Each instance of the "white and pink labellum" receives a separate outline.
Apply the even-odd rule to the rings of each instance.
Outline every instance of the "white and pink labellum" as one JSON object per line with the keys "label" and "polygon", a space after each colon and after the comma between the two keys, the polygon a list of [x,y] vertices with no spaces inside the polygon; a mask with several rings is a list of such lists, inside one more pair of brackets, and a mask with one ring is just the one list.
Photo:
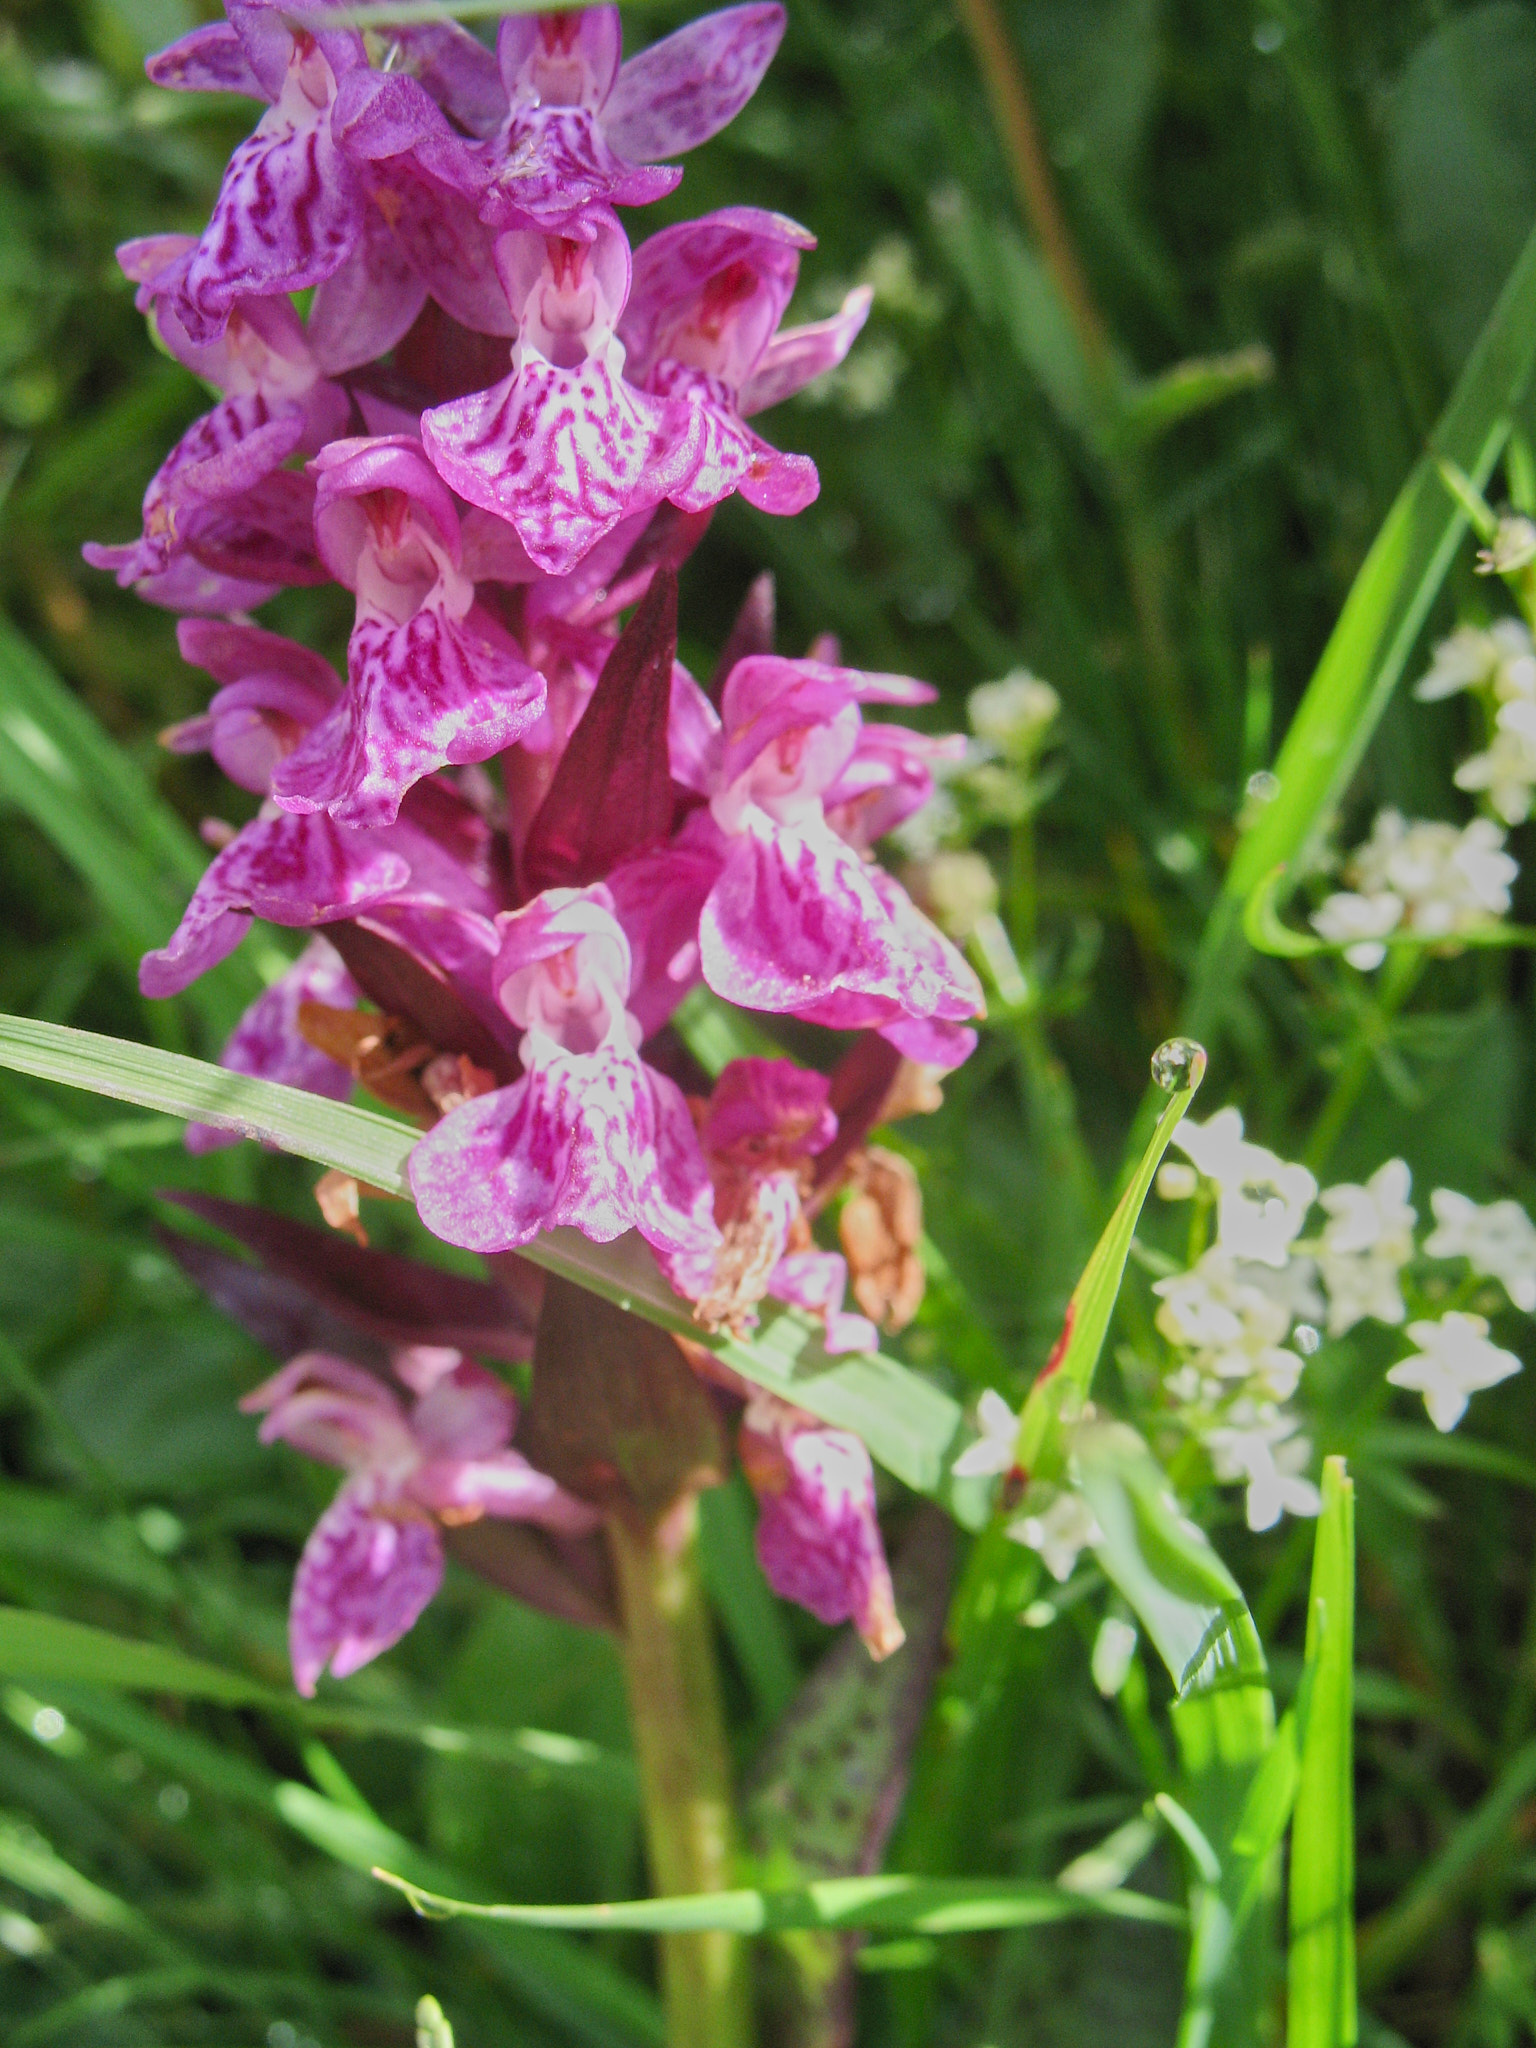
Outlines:
{"label": "white and pink labellum", "polygon": [[407,1169],[419,1212],[429,1228],[449,1242],[485,1253],[526,1243],[542,1230],[566,1223],[605,1243],[632,1228],[666,1252],[707,1251],[716,1241],[710,1183],[685,1101],[674,1083],[639,1060],[640,1028],[626,1008],[631,972],[630,948],[606,887],[554,889],[499,921],[503,943],[494,974],[502,1008],[523,1033],[518,1050],[525,1073],[516,1083],[456,1108],[415,1146]]}
{"label": "white and pink labellum", "polygon": [[[355,1008],[362,996],[333,947],[322,937],[312,939],[297,961],[249,1006],[220,1053],[218,1064],[228,1071],[283,1084],[338,1101],[349,1100],[353,1084],[352,1072],[309,1043],[299,1030],[299,1009],[306,1001],[335,1008]],[[193,1121],[186,1127],[185,1142],[190,1153],[199,1154],[240,1142],[237,1132]]]}
{"label": "white and pink labellum", "polygon": [[362,229],[365,199],[355,172],[332,138],[331,115],[339,78],[367,63],[361,36],[353,29],[297,29],[274,0],[229,0],[229,31],[199,30],[149,61],[149,76],[159,84],[256,92],[271,103],[256,128],[231,158],[208,226],[191,252],[179,282],[179,316],[190,337],[204,344],[217,338],[238,298],[273,296],[320,284],[346,262]]}
{"label": "white and pink labellum", "polygon": [[396,1356],[396,1374],[416,1398],[408,1404],[373,1372],[323,1351],[300,1354],[241,1401],[244,1412],[262,1414],[261,1441],[285,1441],[304,1454],[343,1469],[348,1477],[307,1540],[295,1578],[290,1609],[290,1650],[296,1686],[310,1697],[324,1669],[345,1678],[391,1646],[412,1626],[441,1584],[445,1560],[439,1528],[490,1516],[532,1522],[562,1535],[586,1534],[597,1523],[595,1513],[509,1447],[517,1412],[514,1396],[496,1376],[451,1350],[416,1345]]}
{"label": "white and pink labellum", "polygon": [[392,824],[406,790],[439,767],[484,760],[515,742],[544,710],[545,684],[503,626],[476,602],[474,583],[465,571],[459,519],[451,497],[415,442],[403,436],[334,442],[317,459],[316,537],[322,556],[334,577],[357,594],[356,616],[349,647],[347,690],[335,709],[279,767],[272,786],[278,804],[295,811],[325,810],[341,825],[370,828]]}
{"label": "white and pink labellum", "polygon": [[624,351],[614,332],[628,292],[631,252],[612,213],[593,223],[590,241],[520,231],[502,236],[497,244],[496,263],[519,328],[508,377],[492,387],[433,408],[421,417],[422,440],[437,471],[460,497],[510,522],[535,565],[551,575],[563,575],[629,513],[666,496],[667,475],[655,475],[651,456],[664,417],[661,402],[635,390],[623,377]]}
{"label": "white and pink labellum", "polygon": [[773,1590],[801,1605],[830,1626],[851,1619],[873,1657],[881,1660],[906,1639],[895,1609],[894,1592],[877,1517],[872,1465],[861,1440],[850,1432],[831,1428],[770,1394],[754,1393],[743,1418],[739,1439],[742,1467],[759,1500],[758,1556]]}

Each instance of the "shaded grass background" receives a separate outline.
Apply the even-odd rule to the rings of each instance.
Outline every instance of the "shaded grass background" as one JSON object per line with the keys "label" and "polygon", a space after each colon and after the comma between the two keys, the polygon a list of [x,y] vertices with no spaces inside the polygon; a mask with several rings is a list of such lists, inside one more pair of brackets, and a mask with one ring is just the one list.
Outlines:
{"label": "shaded grass background", "polygon": [[[1191,358],[1267,349],[1272,373],[1134,453],[1113,442],[1018,208],[969,43],[944,0],[791,0],[791,32],[767,85],[650,223],[732,202],[779,206],[818,232],[800,298],[813,317],[862,277],[877,290],[872,326],[844,371],[767,422],[772,437],[816,455],[823,496],[793,524],[727,506],[684,579],[685,653],[703,670],[755,570],[776,568],[785,649],[832,628],[853,661],[932,676],[954,723],[973,683],[1027,662],[1061,691],[1066,778],[1039,821],[1042,972],[1087,1154],[1107,1188],[1156,1043],[1172,1025],[1251,773],[1267,764],[1373,534],[1536,217],[1536,9],[1517,0],[1220,6],[1213,0],[1015,0],[1001,10],[1025,65],[1065,215],[1128,386]],[[0,1693],[0,2006],[35,2038],[79,2044],[401,2042],[418,1992],[439,1993],[468,2045],[584,2038],[529,2004],[527,1981],[481,1936],[420,1925],[285,1819],[271,1786],[300,1777],[344,1808],[350,1795],[471,1884],[508,1899],[620,1897],[641,1887],[633,1817],[613,1801],[394,1744],[301,1741],[287,1725],[229,1709],[70,1702],[62,1736],[39,1699]],[[281,1684],[287,1576],[328,1479],[255,1440],[232,1406],[264,1361],[187,1288],[152,1240],[153,1188],[190,1183],[307,1213],[307,1175],[247,1148],[192,1167],[167,1128],[0,1077],[0,1596],[210,1654]],[[147,476],[203,400],[191,377],[153,352],[110,251],[125,236],[200,223],[248,107],[152,94],[139,63],[194,18],[182,0],[6,0],[0,22],[0,601],[136,769],[187,827],[242,800],[202,763],[160,756],[154,732],[200,705],[205,685],[177,659],[170,622],[81,568],[79,542],[129,536]],[[1368,2039],[1499,2047],[1529,2037],[1536,2011],[1532,1386],[1506,1385],[1446,1443],[1382,1395],[1383,1344],[1363,1328],[1308,1367],[1322,1448],[1351,1454],[1360,1546],[1359,1890]],[[990,1381],[1016,1397],[1041,1363],[1099,1219],[1062,1179],[1060,1139],[1020,1049],[997,1037],[920,1129],[932,1234],[950,1269],[904,1348],[961,1392]],[[1146,1796],[1147,1759],[1087,1678],[1089,1623],[1078,1609],[1049,1630],[1023,1631],[985,1700],[968,1795],[900,1836],[891,1867],[1047,1876]],[[80,801],[106,813],[97,867],[14,807],[0,819],[0,1008],[213,1052],[217,1006],[141,1004],[130,960],[184,887],[170,845],[84,773]],[[1520,955],[1435,965],[1337,1151],[1335,1178],[1406,1156],[1417,1184],[1532,1197],[1530,969]],[[1169,2042],[1182,1963],[1168,1935],[1091,1926],[952,1941],[919,1968],[865,1978],[862,2027],[870,2043]],[[357,1699],[431,1718],[561,1730],[625,1749],[622,1685],[608,1645],[507,1606],[460,1577],[399,1652],[350,1684]],[[1222,1016],[1203,1110],[1235,1099],[1263,1141],[1299,1154],[1335,1064],[1368,1021],[1353,983],[1259,962]],[[1472,741],[1460,705],[1415,706],[1391,709],[1355,788],[1348,837],[1377,804],[1461,818],[1449,770]],[[1252,1539],[1213,1501],[1218,1541],[1243,1578],[1283,1682],[1304,1639],[1309,1530]],[[337,654],[348,624],[336,592],[285,595],[263,617]],[[0,739],[45,774],[14,690],[0,681]],[[728,1671],[743,1763],[761,1734],[747,1673]],[[777,1611],[786,1654],[807,1668],[824,1638],[799,1614]],[[1492,601],[1461,565],[1434,623]],[[637,5],[631,40],[663,32],[692,8]],[[125,1911],[47,1877],[40,1845]],[[614,1939],[604,1960],[645,1978],[644,1944]],[[103,897],[125,841],[143,866]]]}

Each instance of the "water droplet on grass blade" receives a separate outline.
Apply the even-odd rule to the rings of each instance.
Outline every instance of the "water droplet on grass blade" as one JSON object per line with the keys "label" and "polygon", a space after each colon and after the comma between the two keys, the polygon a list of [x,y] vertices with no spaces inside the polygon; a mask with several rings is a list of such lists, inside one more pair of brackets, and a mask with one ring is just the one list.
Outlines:
{"label": "water droplet on grass blade", "polygon": [[1204,1075],[1207,1058],[1204,1048],[1191,1039],[1176,1037],[1163,1043],[1153,1054],[1150,1062],[1152,1078],[1156,1085],[1170,1094],[1198,1086]]}

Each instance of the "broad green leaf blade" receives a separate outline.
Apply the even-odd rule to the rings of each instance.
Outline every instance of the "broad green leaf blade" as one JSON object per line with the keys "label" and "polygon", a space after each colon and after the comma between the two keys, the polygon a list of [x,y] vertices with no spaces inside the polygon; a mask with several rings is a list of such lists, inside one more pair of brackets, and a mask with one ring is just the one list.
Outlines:
{"label": "broad green leaf blade", "polygon": [[1166,1148],[1199,1087],[1205,1071],[1205,1056],[1197,1047],[1188,1083],[1171,1094],[1131,1179],[1123,1191],[1069,1301],[1059,1352],[1035,1381],[1022,1414],[1016,1461],[1025,1473],[1052,1476],[1061,1459],[1057,1426],[1064,1398],[1087,1396],[1118,1296],[1137,1221]]}
{"label": "broad green leaf blade", "polygon": [[583,1906],[479,1905],[435,1894],[380,1866],[372,1874],[401,1891],[427,1917],[469,1915],[531,1927],[671,1933],[716,1930],[746,1935],[807,1929],[897,1931],[932,1935],[1049,1924],[1070,1918],[1100,1915],[1177,1927],[1184,1925],[1184,1914],[1162,1901],[1131,1892],[1076,1893],[1039,1881],[999,1879],[928,1879],[897,1875],[822,1880],[791,1891],[744,1889],[721,1893]]}
{"label": "broad green leaf blade", "polygon": [[[797,1311],[769,1306],[751,1341],[705,1334],[666,1283],[644,1243],[633,1235],[598,1246],[574,1230],[560,1227],[521,1247],[519,1255],[714,1353],[743,1377],[791,1400],[822,1420],[858,1433],[878,1462],[916,1491],[936,1492],[960,1425],[960,1407],[948,1394],[880,1354],[854,1354],[831,1360],[822,1347],[819,1323]],[[240,1132],[397,1194],[406,1194],[405,1161],[418,1133],[393,1119],[287,1087],[234,1074],[205,1062],[66,1027],[0,1015],[0,1066]]]}
{"label": "broad green leaf blade", "polygon": [[91,1686],[118,1692],[138,1691],[262,1708],[316,1728],[415,1744],[441,1754],[468,1755],[544,1778],[589,1786],[596,1795],[633,1804],[638,1792],[632,1763],[588,1741],[541,1729],[465,1728],[423,1721],[410,1715],[355,1707],[329,1698],[307,1701],[237,1672],[190,1656],[169,1646],[129,1638],[56,1616],[14,1607],[0,1607],[0,1678],[38,1685]]}
{"label": "broad green leaf blade", "polygon": [[1317,1526],[1305,1653],[1311,1684],[1292,1828],[1287,2048],[1349,2048],[1359,2037],[1355,1978],[1353,1774],[1354,1530],[1353,1484],[1340,1457],[1324,1461],[1322,1512]]}
{"label": "broad green leaf blade", "polygon": [[[206,850],[26,639],[0,618],[0,796],[23,810],[89,886],[130,965],[144,952],[165,943],[207,863]],[[193,987],[187,998],[221,1035],[262,987],[248,957],[231,958]]]}
{"label": "broad green leaf blade", "polygon": [[1257,1633],[1238,1584],[1200,1530],[1181,1513],[1163,1472],[1137,1433],[1122,1423],[1085,1424],[1074,1437],[1073,1458],[1078,1481],[1103,1533],[1093,1548],[1100,1565],[1132,1607],[1165,1662],[1183,1699],[1218,1689],[1258,1690],[1268,1702],[1267,1670]]}

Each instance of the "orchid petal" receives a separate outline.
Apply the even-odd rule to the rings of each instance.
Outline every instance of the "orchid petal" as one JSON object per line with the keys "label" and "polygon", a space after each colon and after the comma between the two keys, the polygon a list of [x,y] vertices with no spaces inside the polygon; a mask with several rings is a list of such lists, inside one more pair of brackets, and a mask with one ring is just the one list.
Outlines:
{"label": "orchid petal", "polygon": [[738,403],[743,417],[749,417],[780,403],[841,363],[866,323],[873,301],[872,288],[860,285],[847,295],[839,312],[824,321],[778,332],[767,344],[739,394]]}
{"label": "orchid petal", "polygon": [[[727,852],[724,870],[705,905],[699,930],[703,976],[716,993],[747,1008],[793,1013],[847,1028],[904,1014],[960,1021],[983,1008],[979,984],[958,951],[918,914],[898,886],[859,858],[822,823],[800,829],[780,828],[754,809]],[[846,996],[891,1006],[888,1013],[844,1016]]]}
{"label": "orchid petal", "polygon": [[426,301],[427,287],[376,202],[364,208],[357,242],[340,267],[317,287],[310,308],[307,332],[316,363],[330,376],[355,369],[387,355],[410,329]]}
{"label": "orchid petal", "polygon": [[255,915],[285,926],[304,927],[338,920],[403,889],[412,874],[408,861],[374,835],[345,832],[324,815],[299,817],[281,813],[248,824],[206,870],[175,933],[165,947],[144,955],[139,972],[140,990],[148,997],[175,995],[236,948]]}
{"label": "orchid petal", "polygon": [[520,369],[491,389],[441,405],[422,414],[422,439],[440,475],[462,498],[510,521],[535,564],[552,575],[562,575],[629,511],[641,483],[660,411],[655,401],[631,390],[605,362],[593,359],[569,371],[531,354]]}
{"label": "orchid petal", "polygon": [[490,136],[507,116],[507,98],[495,56],[478,38],[454,21],[438,21],[395,25],[390,33],[408,68],[453,122],[477,136]]}
{"label": "orchid petal", "polygon": [[[186,265],[182,318],[194,342],[210,340],[221,328],[237,298],[290,292],[319,283],[340,268],[362,231],[364,202],[356,177],[332,137],[329,112],[335,82],[317,50],[291,63],[279,99],[232,154],[209,225]],[[326,98],[318,104],[311,95],[316,68],[324,74]]]}
{"label": "orchid petal", "polygon": [[169,89],[208,92],[230,92],[265,100],[268,96],[251,67],[239,37],[226,21],[199,26],[147,59],[145,69],[152,84]]}
{"label": "orchid petal", "polygon": [[651,162],[691,150],[726,126],[750,99],[778,48],[785,28],[785,10],[778,4],[750,4],[725,9],[692,22],[624,63],[603,110],[603,125],[615,149],[638,162]]}
{"label": "orchid petal", "polygon": [[346,1484],[308,1537],[295,1578],[290,1609],[289,1640],[295,1683],[300,1693],[309,1698],[328,1663],[336,1678],[350,1675],[398,1641],[411,1627],[440,1587],[444,1565],[441,1541],[434,1525],[424,1517],[394,1518],[374,1510],[367,1489]]}
{"label": "orchid petal", "polygon": [[472,1101],[455,1110],[416,1144],[407,1168],[419,1211],[428,1228],[448,1242],[483,1252],[508,1250],[559,1224],[573,1225],[601,1243],[634,1228],[659,1248],[681,1252],[705,1249],[715,1240],[710,1186],[684,1099],[673,1083],[611,1046],[589,1056],[555,1052],[512,1086]]}
{"label": "orchid petal", "polygon": [[544,678],[527,665],[509,634],[479,605],[457,620],[443,605],[425,604],[404,624],[369,615],[359,619],[350,641],[348,690],[336,708],[281,765],[273,777],[273,795],[293,811],[328,810],[337,823],[361,829],[393,824],[404,792],[424,776],[446,765],[485,760],[517,741],[544,709]]}

